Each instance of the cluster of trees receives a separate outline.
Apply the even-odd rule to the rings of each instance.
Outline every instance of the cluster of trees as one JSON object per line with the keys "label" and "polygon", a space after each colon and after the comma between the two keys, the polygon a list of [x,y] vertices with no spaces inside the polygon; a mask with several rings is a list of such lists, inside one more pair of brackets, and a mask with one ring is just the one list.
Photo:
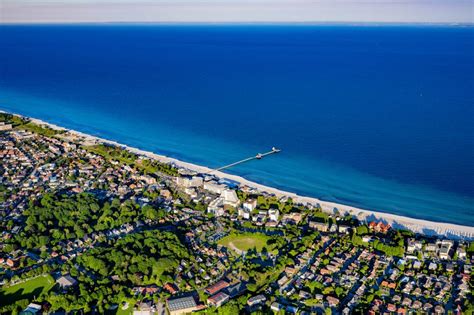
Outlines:
{"label": "cluster of trees", "polygon": [[[234,268],[238,270],[240,275],[245,279],[249,281],[247,287],[250,292],[258,293],[269,284],[276,281],[285,268],[285,267],[294,265],[294,258],[314,245],[319,236],[319,232],[313,231],[308,231],[304,232],[296,226],[287,226],[284,237],[280,236],[273,236],[268,239],[265,246],[259,254],[254,250],[248,251],[244,260],[235,262]],[[268,249],[274,252],[278,250],[277,258],[273,263],[270,259],[264,260],[267,255]]]}
{"label": "cluster of trees", "polygon": [[0,121],[5,123],[10,124],[14,127],[32,132],[49,137],[50,137],[66,132],[62,130],[56,130],[45,126],[41,126],[36,124],[32,122],[28,119],[24,119],[18,116],[6,113],[0,113]]}
{"label": "cluster of trees", "polygon": [[[155,284],[160,286],[167,282],[172,281],[172,277],[178,272],[179,261],[185,260],[191,262],[193,258],[175,234],[168,232],[163,232],[155,230],[151,230],[127,235],[117,240],[111,239],[103,246],[92,249],[79,256],[74,260],[62,265],[62,274],[68,273],[79,281],[78,287],[59,294],[54,290],[36,297],[36,301],[40,302],[47,301],[51,306],[50,311],[64,310],[68,312],[81,310],[85,313],[96,312],[100,314],[106,313],[114,305],[119,305],[125,301],[135,302],[131,289],[133,286],[150,285]],[[120,280],[116,281],[110,280],[115,274]],[[159,297],[155,296],[155,300]]]}
{"label": "cluster of trees", "polygon": [[87,150],[93,153],[100,155],[108,160],[116,160],[135,168],[147,174],[153,174],[159,172],[173,176],[177,176],[178,172],[176,168],[169,164],[162,163],[157,161],[145,159],[138,159],[138,156],[136,154],[122,148],[115,146],[103,144],[98,145],[90,146],[83,147]]}
{"label": "cluster of trees", "polygon": [[34,133],[49,137],[50,137],[66,132],[63,130],[57,130],[50,128],[46,126],[41,126],[32,122],[28,119],[24,119],[18,116],[6,113],[0,113],[0,121],[5,123],[10,124],[15,128],[30,131]]}
{"label": "cluster of trees", "polygon": [[5,122],[6,124],[10,124],[14,127],[25,124],[26,122],[27,121],[23,119],[18,116],[6,113],[0,113],[0,120],[1,122]]}
{"label": "cluster of trees", "polygon": [[241,313],[241,310],[245,308],[246,302],[248,298],[247,296],[244,296],[236,300],[232,300],[227,303],[219,308],[211,307],[202,311],[195,313],[201,315],[207,314],[205,315],[233,315]]}
{"label": "cluster of trees", "polygon": [[93,195],[89,194],[82,194],[74,195],[70,197],[65,195],[60,196],[49,193],[43,196],[38,202],[30,202],[29,206],[23,213],[25,224],[23,231],[15,237],[15,238],[22,247],[29,249],[38,248],[50,244],[55,244],[61,240],[79,238],[83,237],[87,233],[93,232],[97,219],[100,215],[101,206]]}
{"label": "cluster of trees", "polygon": [[305,286],[307,290],[313,294],[334,295],[341,299],[342,298],[347,294],[347,290],[342,287],[334,285],[335,284],[329,285],[327,286],[322,283],[318,281],[307,281]]}
{"label": "cluster of trees", "polygon": [[354,245],[359,246],[371,247],[389,256],[403,257],[405,248],[404,243],[404,239],[405,235],[403,231],[402,232],[398,231],[389,235],[385,238],[381,239],[377,238],[371,243],[364,243],[362,240],[362,236],[369,234],[370,232],[366,225],[362,225],[357,227],[351,237],[351,241]]}
{"label": "cluster of trees", "polygon": [[19,126],[19,128],[25,130],[30,131],[34,133],[48,137],[52,137],[54,136],[66,132],[63,130],[58,130],[54,129],[44,126],[40,126],[34,123],[30,122],[27,123]]}
{"label": "cluster of trees", "polygon": [[473,255],[474,253],[474,241],[471,241],[469,245],[469,246],[466,251],[469,255]]}
{"label": "cluster of trees", "polygon": [[75,288],[66,292],[58,292],[58,288],[52,290],[45,294],[36,297],[36,302],[48,302],[50,306],[49,312],[62,311],[87,314],[95,312],[103,315],[113,304],[117,305],[131,297],[130,290],[125,286],[114,284],[108,279],[94,280],[83,274],[75,277],[79,280],[79,285]]}
{"label": "cluster of trees", "polygon": [[373,245],[374,249],[375,249],[384,253],[388,256],[392,256],[403,257],[404,253],[404,246],[402,245],[396,245],[386,244],[378,240],[374,240]]}
{"label": "cluster of trees", "polygon": [[258,195],[257,198],[257,208],[260,209],[264,210],[273,209],[277,209],[284,214],[289,213],[296,210],[297,209],[296,205],[294,205],[292,198],[288,198],[286,202],[280,202],[278,198],[273,196],[269,197]]}
{"label": "cluster of trees", "polygon": [[[319,232],[315,231],[309,231],[305,234],[300,236],[297,234],[290,234],[286,231],[287,242],[290,249],[288,253],[290,257],[294,258],[298,255],[301,254],[311,247],[316,247],[316,241],[319,237]],[[293,231],[297,227],[292,226]]]}
{"label": "cluster of trees", "polygon": [[271,265],[259,263],[254,260],[246,260],[241,270],[242,275],[247,278],[248,282],[247,287],[250,292],[258,293],[268,285],[271,283],[276,281],[284,270],[286,266],[295,263],[291,258],[281,257],[277,260],[275,265]]}
{"label": "cluster of trees", "polygon": [[77,261],[88,270],[92,271],[102,277],[106,277],[112,275],[116,275],[124,282],[129,284],[138,285],[156,284],[163,285],[167,282],[172,280],[181,259],[192,259],[185,246],[181,243],[176,235],[170,232],[161,232],[156,230],[152,230],[127,235],[117,240],[113,241],[107,246],[98,247],[91,250],[78,257]]}
{"label": "cluster of trees", "polygon": [[328,214],[324,212],[315,212],[312,214],[312,218],[316,220],[315,221],[327,223],[329,222],[329,218],[330,219]]}
{"label": "cluster of trees", "polygon": [[71,239],[83,238],[86,234],[115,228],[125,224],[147,219],[158,220],[166,216],[166,210],[158,209],[148,205],[142,207],[130,200],[122,202],[118,199],[114,199],[110,202],[101,202],[93,194],[83,193],[69,196],[47,193],[38,202],[30,202],[29,206],[23,213],[25,224],[24,228],[14,239],[14,245],[29,249],[37,249],[49,244],[56,245],[59,241]]}
{"label": "cluster of trees", "polygon": [[154,173],[158,172],[166,174],[172,176],[178,176],[178,172],[176,168],[169,164],[159,162],[154,160],[145,159],[140,161],[140,163],[136,163],[137,166],[142,169],[147,173]]}
{"label": "cluster of trees", "polygon": [[[4,202],[8,199],[9,195],[9,191],[8,191],[6,186],[2,184],[0,184],[0,202]],[[0,172],[3,171],[1,165],[0,167]]]}
{"label": "cluster of trees", "polygon": [[26,308],[29,303],[29,299],[19,299],[14,302],[14,303],[6,305],[1,305],[0,303],[0,313],[5,314],[10,314],[14,315],[19,314],[22,310]]}
{"label": "cluster of trees", "polygon": [[99,145],[87,146],[86,145],[85,149],[95,154],[100,155],[109,160],[111,159],[116,160],[129,165],[133,164],[137,160],[137,156],[131,152],[121,148],[114,146],[106,144],[97,144]]}

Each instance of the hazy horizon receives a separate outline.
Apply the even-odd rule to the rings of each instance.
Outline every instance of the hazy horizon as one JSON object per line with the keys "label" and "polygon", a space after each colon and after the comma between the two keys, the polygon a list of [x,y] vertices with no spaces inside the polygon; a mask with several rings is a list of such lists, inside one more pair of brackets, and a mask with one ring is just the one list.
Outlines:
{"label": "hazy horizon", "polygon": [[370,0],[258,0],[229,0],[225,1],[209,0],[162,0],[133,2],[129,0],[102,0],[98,1],[80,0],[65,1],[61,0],[2,0],[0,4],[0,23],[100,23],[104,22],[122,23],[126,22],[137,23],[452,23],[473,24],[474,0],[456,0],[452,1],[434,0],[395,1],[387,0],[374,1]]}

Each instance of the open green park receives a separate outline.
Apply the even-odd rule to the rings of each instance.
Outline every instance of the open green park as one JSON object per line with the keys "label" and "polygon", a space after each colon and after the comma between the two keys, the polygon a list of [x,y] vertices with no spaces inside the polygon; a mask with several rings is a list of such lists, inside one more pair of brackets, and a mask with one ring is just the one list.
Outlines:
{"label": "open green park", "polygon": [[38,296],[42,293],[48,292],[55,284],[54,279],[49,275],[42,275],[11,286],[0,289],[0,300],[2,305],[8,305],[13,304],[18,301],[26,299],[31,300]]}
{"label": "open green park", "polygon": [[255,248],[258,252],[262,251],[263,247],[267,247],[267,241],[271,238],[265,234],[259,233],[233,233],[221,239],[218,243],[226,247],[239,253]]}

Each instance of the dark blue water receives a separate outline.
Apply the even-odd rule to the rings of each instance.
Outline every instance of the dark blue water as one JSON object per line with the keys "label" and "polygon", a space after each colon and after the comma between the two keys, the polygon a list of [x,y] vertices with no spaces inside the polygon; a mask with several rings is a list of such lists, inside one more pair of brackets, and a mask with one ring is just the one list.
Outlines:
{"label": "dark blue water", "polygon": [[0,26],[0,109],[17,112],[142,148],[211,167],[217,167],[277,146],[284,150],[281,154],[233,168],[231,172],[259,182],[303,194],[370,209],[427,219],[474,225],[474,27],[402,26],[180,26],[138,25],[77,26]]}

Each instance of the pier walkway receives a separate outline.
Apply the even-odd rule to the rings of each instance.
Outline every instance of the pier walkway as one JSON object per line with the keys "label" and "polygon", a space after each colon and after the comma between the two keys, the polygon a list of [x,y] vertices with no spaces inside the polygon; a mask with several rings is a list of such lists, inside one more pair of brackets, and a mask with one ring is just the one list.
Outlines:
{"label": "pier walkway", "polygon": [[224,166],[218,168],[213,170],[212,172],[221,171],[240,164],[251,161],[257,159],[261,159],[269,155],[281,152],[281,150],[274,147],[273,146],[272,150],[265,153],[259,153],[255,156],[250,157]]}

